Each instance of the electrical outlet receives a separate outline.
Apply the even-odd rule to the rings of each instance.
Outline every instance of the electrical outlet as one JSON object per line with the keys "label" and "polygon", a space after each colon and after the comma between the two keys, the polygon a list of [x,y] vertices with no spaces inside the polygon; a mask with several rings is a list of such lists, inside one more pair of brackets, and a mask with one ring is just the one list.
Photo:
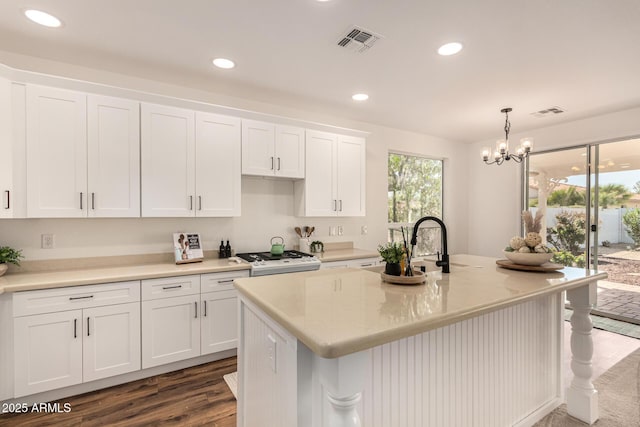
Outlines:
{"label": "electrical outlet", "polygon": [[41,237],[41,248],[44,249],[53,249],[54,247],[54,235],[52,234],[42,234]]}
{"label": "electrical outlet", "polygon": [[344,233],[343,228],[342,226],[338,226],[337,228],[337,232],[339,236],[342,236]]}
{"label": "electrical outlet", "polygon": [[367,235],[368,233],[368,227],[366,225],[362,225],[361,228],[361,234],[363,235]]}
{"label": "electrical outlet", "polygon": [[331,236],[335,236],[336,234],[336,228],[334,226],[330,226],[329,229],[329,235]]}
{"label": "electrical outlet", "polygon": [[275,338],[268,334],[266,339],[267,349],[267,357],[269,360],[270,366],[273,372],[275,373],[277,369],[276,368],[277,346],[277,342]]}

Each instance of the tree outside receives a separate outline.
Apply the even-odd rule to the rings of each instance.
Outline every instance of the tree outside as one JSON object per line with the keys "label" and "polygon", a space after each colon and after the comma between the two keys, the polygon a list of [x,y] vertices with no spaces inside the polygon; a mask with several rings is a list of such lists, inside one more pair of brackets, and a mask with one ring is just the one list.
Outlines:
{"label": "tree outside", "polygon": [[[422,217],[430,215],[442,217],[442,161],[409,155],[390,153],[388,160],[388,220],[390,229],[389,236],[389,241],[403,241],[400,226],[410,226]],[[421,227],[418,239],[417,254],[434,253],[434,246],[439,250],[439,228],[432,228],[433,224],[426,223],[425,228]],[[411,236],[406,236],[407,241]]]}

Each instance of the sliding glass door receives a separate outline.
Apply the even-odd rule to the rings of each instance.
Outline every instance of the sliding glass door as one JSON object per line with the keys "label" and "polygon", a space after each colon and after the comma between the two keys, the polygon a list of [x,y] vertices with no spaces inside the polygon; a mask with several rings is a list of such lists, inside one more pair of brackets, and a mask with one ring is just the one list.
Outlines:
{"label": "sliding glass door", "polygon": [[617,319],[640,324],[640,139],[627,140],[531,154],[526,166],[525,207],[533,211],[540,210],[545,214],[544,240],[557,251],[552,261],[569,266],[590,268],[608,271],[609,280],[599,282],[597,313]]}

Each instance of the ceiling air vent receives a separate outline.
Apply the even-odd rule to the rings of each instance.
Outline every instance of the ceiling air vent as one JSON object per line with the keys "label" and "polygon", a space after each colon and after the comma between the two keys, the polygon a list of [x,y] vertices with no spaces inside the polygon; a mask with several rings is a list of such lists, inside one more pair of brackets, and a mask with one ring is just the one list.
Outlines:
{"label": "ceiling air vent", "polygon": [[383,38],[382,36],[371,31],[355,26],[353,26],[347,30],[345,34],[341,37],[337,43],[338,46],[345,48],[353,52],[364,53],[374,45],[379,39]]}
{"label": "ceiling air vent", "polygon": [[555,107],[550,107],[546,109],[540,110],[536,112],[530,113],[534,116],[540,118],[549,116],[562,113],[566,111],[560,107],[554,106]]}

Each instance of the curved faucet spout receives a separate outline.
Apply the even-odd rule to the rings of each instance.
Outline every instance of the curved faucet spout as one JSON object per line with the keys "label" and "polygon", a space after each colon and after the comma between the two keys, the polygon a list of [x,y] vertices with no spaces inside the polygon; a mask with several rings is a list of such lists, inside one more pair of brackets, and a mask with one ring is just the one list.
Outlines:
{"label": "curved faucet spout", "polygon": [[449,261],[449,257],[447,247],[447,238],[446,227],[442,220],[436,217],[432,216],[426,216],[421,218],[415,223],[411,239],[412,253],[417,242],[417,237],[419,226],[425,221],[431,220],[439,224],[441,229],[442,247],[442,259],[436,260],[436,265],[442,267],[442,273],[450,273]]}

